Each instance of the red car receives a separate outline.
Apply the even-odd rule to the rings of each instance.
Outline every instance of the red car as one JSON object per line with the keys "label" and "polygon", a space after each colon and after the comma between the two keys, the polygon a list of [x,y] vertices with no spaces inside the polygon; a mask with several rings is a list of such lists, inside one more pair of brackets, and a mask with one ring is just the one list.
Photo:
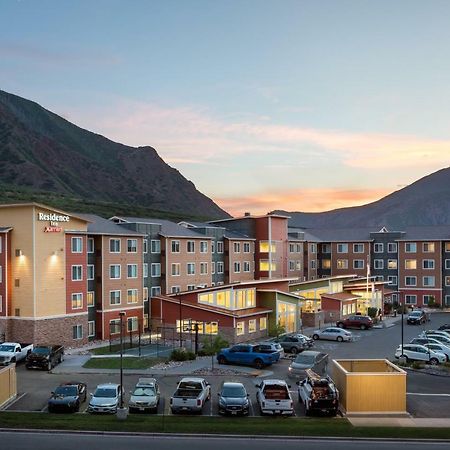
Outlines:
{"label": "red car", "polygon": [[357,328],[362,330],[369,329],[373,327],[373,323],[372,319],[368,316],[358,315],[353,315],[337,322],[337,327],[344,328]]}

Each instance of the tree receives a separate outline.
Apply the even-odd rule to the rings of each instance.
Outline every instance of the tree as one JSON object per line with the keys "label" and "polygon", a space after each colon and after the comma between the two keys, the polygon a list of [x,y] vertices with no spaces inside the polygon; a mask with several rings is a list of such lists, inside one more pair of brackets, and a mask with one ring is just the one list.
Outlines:
{"label": "tree", "polygon": [[286,331],[285,327],[278,322],[278,323],[271,328],[270,327],[269,334],[270,336],[278,338],[280,335],[286,333]]}

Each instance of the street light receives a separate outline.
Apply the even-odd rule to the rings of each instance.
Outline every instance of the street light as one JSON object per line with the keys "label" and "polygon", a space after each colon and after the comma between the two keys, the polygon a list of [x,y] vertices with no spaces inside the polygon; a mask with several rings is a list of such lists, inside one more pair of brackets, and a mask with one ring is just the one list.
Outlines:
{"label": "street light", "polygon": [[121,420],[126,419],[127,415],[126,407],[124,409],[123,394],[124,390],[123,385],[123,319],[126,314],[125,310],[119,312],[120,324],[120,405],[117,411],[117,418]]}

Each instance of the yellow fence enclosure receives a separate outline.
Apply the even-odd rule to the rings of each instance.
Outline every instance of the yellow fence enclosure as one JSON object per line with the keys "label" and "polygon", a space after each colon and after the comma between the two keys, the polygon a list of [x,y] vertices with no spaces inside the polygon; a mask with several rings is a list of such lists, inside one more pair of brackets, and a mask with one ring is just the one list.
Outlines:
{"label": "yellow fence enclosure", "polygon": [[15,363],[8,366],[0,369],[0,408],[6,404],[10,400],[17,396],[17,387],[16,372]]}

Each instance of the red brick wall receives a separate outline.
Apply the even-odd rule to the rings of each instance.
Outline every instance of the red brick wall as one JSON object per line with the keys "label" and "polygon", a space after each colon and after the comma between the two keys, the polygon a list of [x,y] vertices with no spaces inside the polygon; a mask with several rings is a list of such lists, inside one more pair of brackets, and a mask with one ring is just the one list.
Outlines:
{"label": "red brick wall", "polygon": [[9,280],[9,265],[8,267],[9,259],[9,246],[10,248],[9,239],[9,233],[0,233],[1,245],[0,261],[0,265],[2,269],[2,278],[0,282],[0,293],[1,297],[0,302],[0,316],[4,316],[8,315],[7,307],[8,301],[8,290],[7,288]]}
{"label": "red brick wall", "polygon": [[[66,259],[66,313],[70,314],[74,313],[87,312],[87,237],[83,235],[73,234],[67,233],[65,237]],[[82,293],[83,304],[81,309],[72,309],[72,293]],[[71,237],[80,237],[82,240],[82,253],[72,253]],[[72,281],[72,265],[82,265],[82,281]]]}
{"label": "red brick wall", "polygon": [[[119,333],[110,335],[110,321],[116,319],[120,319],[119,313],[119,309],[114,311],[105,311],[103,314],[103,321],[104,335],[100,338],[105,340],[111,338],[120,338],[120,330],[118,329]],[[133,317],[137,317],[142,330],[143,322],[143,311],[142,306],[141,308],[131,309],[126,309],[126,315],[123,319],[124,329],[124,335],[128,337],[129,333],[127,330],[127,319]],[[99,321],[101,321],[101,317],[98,317]],[[138,331],[135,332],[138,333]]]}

